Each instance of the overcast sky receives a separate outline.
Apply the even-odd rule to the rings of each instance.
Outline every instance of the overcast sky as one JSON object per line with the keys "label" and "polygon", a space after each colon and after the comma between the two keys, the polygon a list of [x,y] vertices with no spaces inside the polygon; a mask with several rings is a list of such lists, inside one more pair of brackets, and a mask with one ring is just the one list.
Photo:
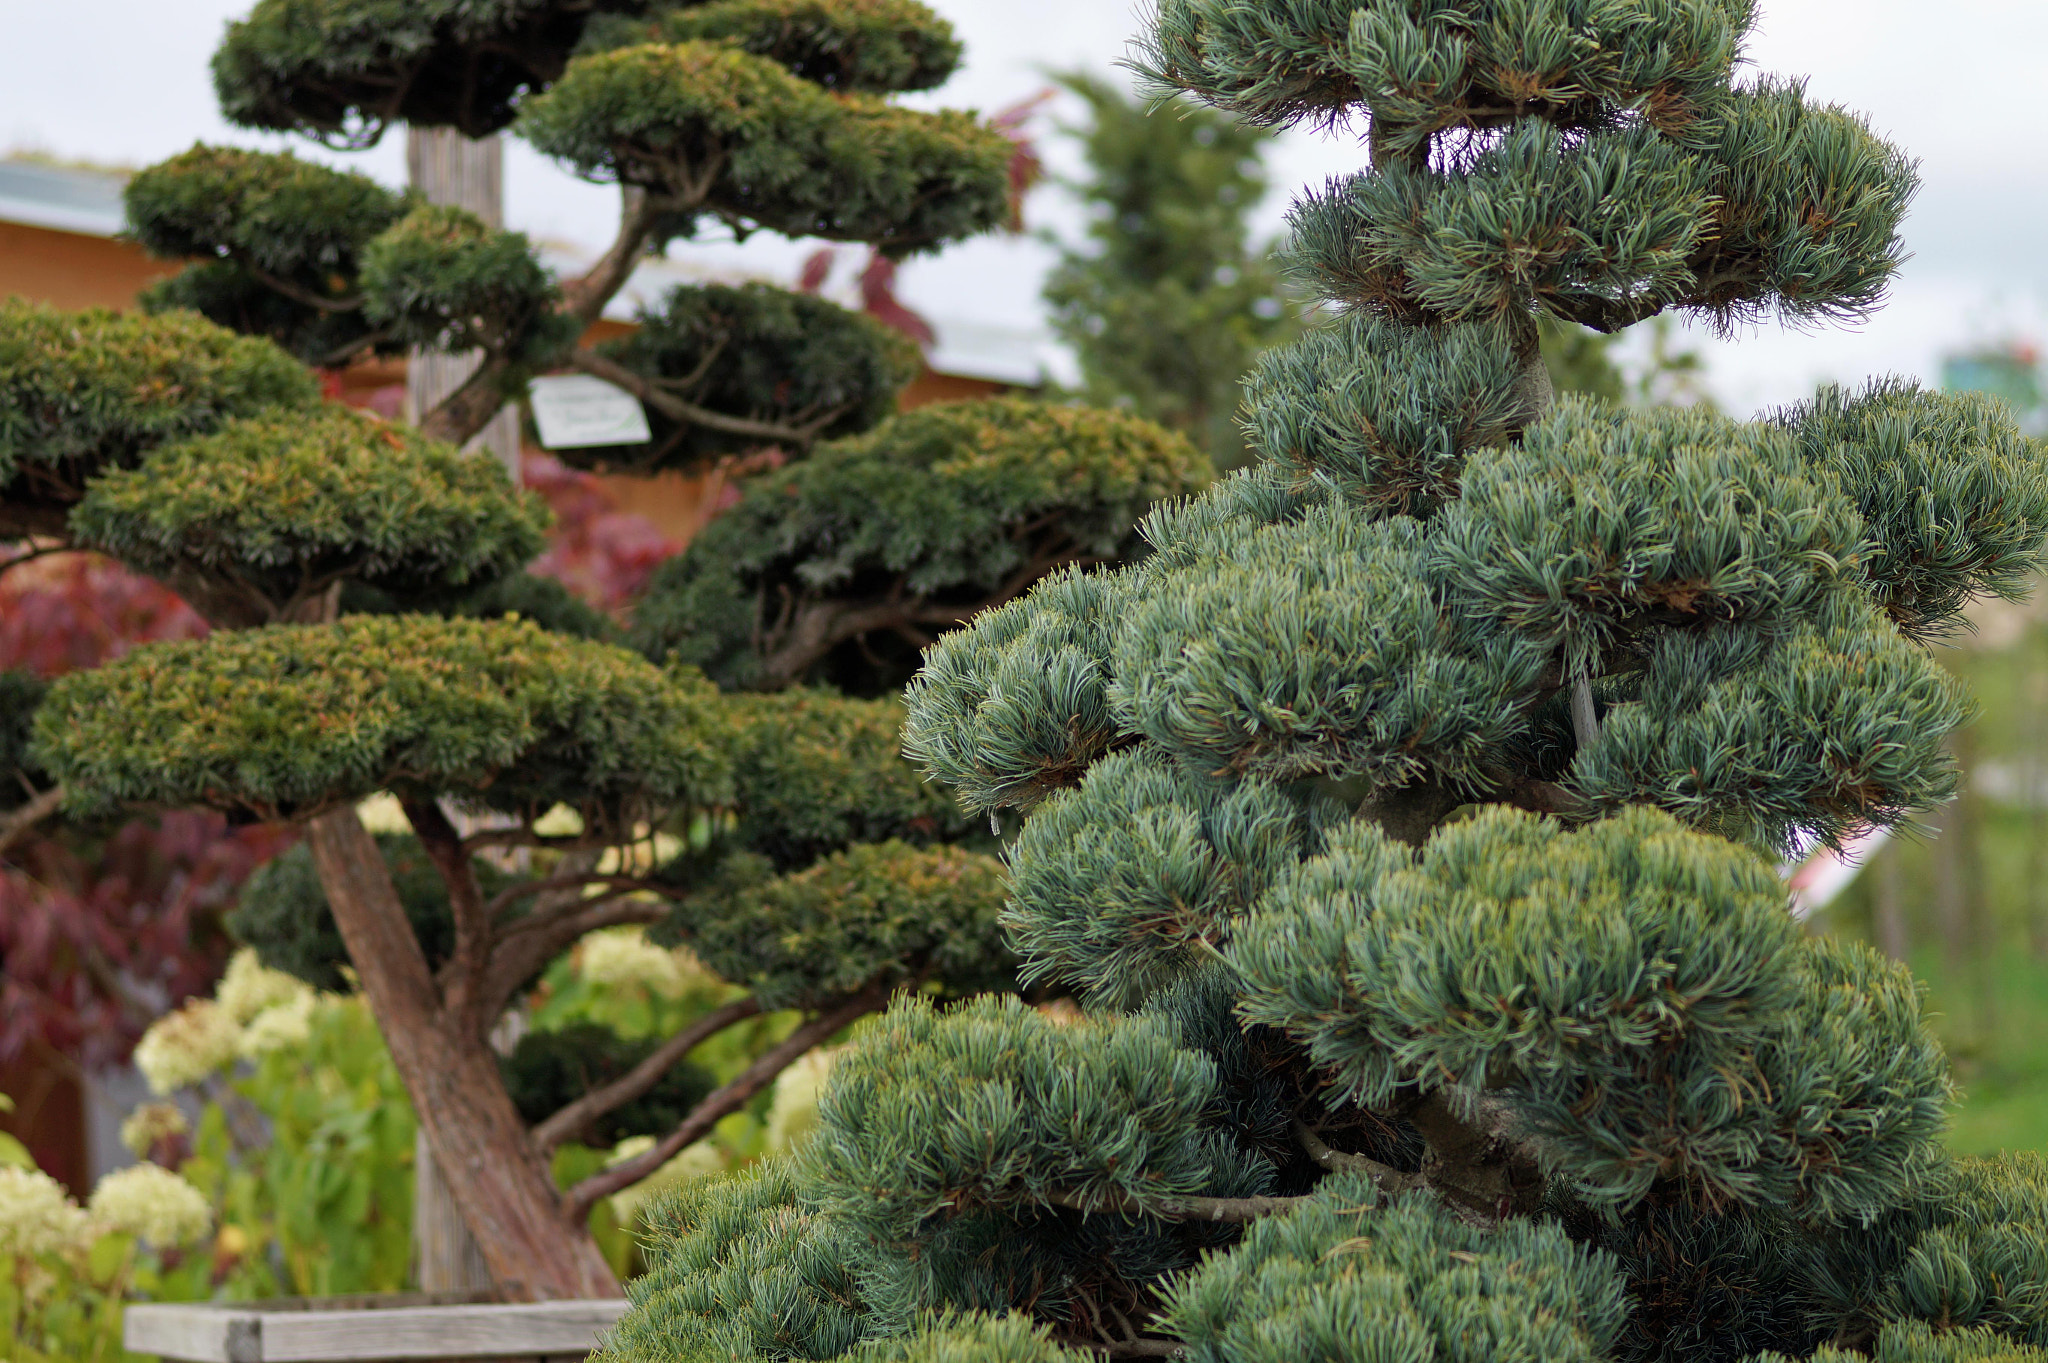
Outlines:
{"label": "overcast sky", "polygon": [[[2012,334],[2048,339],[2048,148],[2034,104],[2048,66],[2048,1],[2026,0],[1763,0],[1764,19],[1748,53],[1758,70],[1807,75],[1814,95],[1867,113],[1878,130],[1921,159],[1925,185],[1905,233],[1912,254],[1890,307],[1862,331],[1790,335],[1769,327],[1728,344],[1707,342],[1711,382],[1726,404],[1739,411],[1799,398],[1818,381],[1889,371],[1933,377],[1944,349]],[[26,147],[95,160],[147,164],[201,140],[284,146],[223,124],[215,108],[206,63],[226,21],[247,10],[249,0],[0,0],[0,148]],[[994,110],[1043,89],[1048,68],[1111,69],[1136,23],[1137,6],[1122,0],[931,0],[957,26],[967,46],[967,67],[930,102]],[[1018,326],[1036,324],[1036,291],[1049,254],[1036,242],[969,243],[905,271],[909,301],[939,313],[973,313]],[[581,183],[514,143],[507,172],[509,224],[540,237],[595,247],[608,237],[616,210],[616,191]],[[1294,187],[1357,168],[1362,154],[1350,140],[1288,136],[1274,159],[1276,195],[1261,211],[1274,232]],[[402,138],[350,157],[318,153],[397,183],[402,177]],[[1032,205],[1038,226],[1072,227],[1073,211],[1048,192]],[[771,246],[750,257],[767,269],[782,268],[801,252]],[[722,258],[718,247],[675,247]]]}

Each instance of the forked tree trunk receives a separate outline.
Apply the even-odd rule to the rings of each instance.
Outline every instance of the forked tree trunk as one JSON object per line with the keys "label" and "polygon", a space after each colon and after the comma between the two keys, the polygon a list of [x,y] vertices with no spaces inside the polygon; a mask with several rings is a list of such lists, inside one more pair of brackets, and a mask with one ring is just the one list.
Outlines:
{"label": "forked tree trunk", "polygon": [[401,1078],[415,1106],[422,1133],[456,1209],[472,1233],[497,1290],[508,1300],[547,1300],[619,1296],[621,1288],[584,1226],[564,1218],[547,1164],[536,1152],[504,1087],[488,1039],[446,1012],[380,852],[351,808],[312,820],[309,830],[313,856],[340,932]]}

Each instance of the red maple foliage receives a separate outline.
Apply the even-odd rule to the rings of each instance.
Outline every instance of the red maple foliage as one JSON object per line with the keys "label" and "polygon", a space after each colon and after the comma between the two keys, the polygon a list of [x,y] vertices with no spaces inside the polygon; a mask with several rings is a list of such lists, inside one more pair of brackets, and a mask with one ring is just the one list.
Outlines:
{"label": "red maple foliage", "polygon": [[[290,839],[274,829],[229,829],[220,816],[174,813],[98,829],[56,824],[12,850],[0,872],[0,1064],[41,1043],[89,1069],[121,1062],[155,1014],[213,986],[232,946],[219,922],[246,876]],[[0,549],[0,669],[25,669],[46,677],[100,665],[146,642],[203,636],[207,623],[167,589],[93,554],[62,553],[5,568],[16,555]]]}
{"label": "red maple foliage", "polygon": [[529,567],[534,574],[555,578],[587,603],[619,617],[644,588],[653,571],[684,548],[643,517],[617,510],[596,477],[569,468],[549,455],[529,448],[522,457],[522,482],[547,500],[556,517],[550,548]]}
{"label": "red maple foliage", "polygon": [[90,1070],[122,1062],[153,1018],[188,998],[210,992],[234,946],[220,924],[246,877],[291,839],[279,829],[229,829],[218,815],[177,812],[127,822],[109,833],[69,829],[31,840],[14,854],[15,864],[0,872],[0,952],[7,964],[0,985],[0,1064],[40,1042]]}

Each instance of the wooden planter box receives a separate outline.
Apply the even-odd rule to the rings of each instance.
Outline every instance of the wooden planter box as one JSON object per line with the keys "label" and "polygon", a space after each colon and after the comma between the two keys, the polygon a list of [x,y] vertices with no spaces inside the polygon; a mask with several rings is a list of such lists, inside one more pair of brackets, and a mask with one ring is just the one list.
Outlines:
{"label": "wooden planter box", "polygon": [[333,1363],[393,1363],[398,1360],[487,1360],[496,1363],[579,1363],[595,1347],[599,1334],[615,1325],[628,1304],[619,1299],[505,1305],[481,1303],[466,1297],[385,1294],[348,1298],[294,1298],[245,1303],[135,1304],[125,1308],[124,1344],[131,1351],[192,1363],[280,1363],[323,1360]]}

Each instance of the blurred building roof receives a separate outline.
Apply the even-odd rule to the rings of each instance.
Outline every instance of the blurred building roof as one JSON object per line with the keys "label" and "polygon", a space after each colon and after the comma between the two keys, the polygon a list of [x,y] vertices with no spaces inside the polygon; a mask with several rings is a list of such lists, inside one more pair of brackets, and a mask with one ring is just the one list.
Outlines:
{"label": "blurred building roof", "polygon": [[93,236],[113,237],[123,226],[122,190],[128,178],[124,173],[51,165],[33,160],[0,160],[0,220]]}

